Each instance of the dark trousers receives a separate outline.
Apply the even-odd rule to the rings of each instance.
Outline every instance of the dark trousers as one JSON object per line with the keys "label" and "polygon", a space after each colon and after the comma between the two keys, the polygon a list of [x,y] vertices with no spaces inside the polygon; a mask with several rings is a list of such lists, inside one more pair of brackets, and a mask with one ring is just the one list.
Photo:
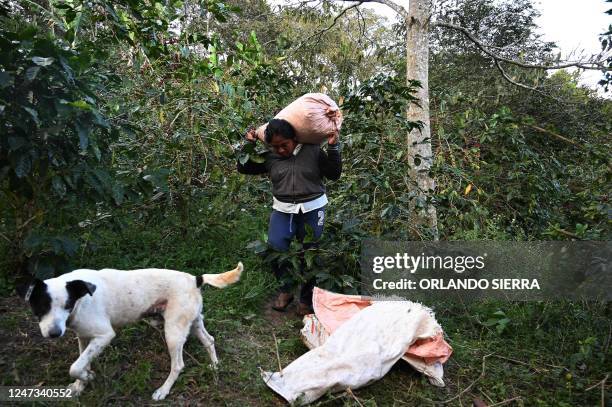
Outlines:
{"label": "dark trousers", "polygon": [[[302,243],[306,235],[306,225],[309,225],[312,229],[314,239],[316,240],[322,235],[325,217],[325,207],[323,207],[306,213],[300,212],[296,214],[289,214],[274,210],[271,215],[269,224],[268,235],[268,244],[275,250],[282,252],[288,251],[292,239],[296,238]],[[272,270],[277,279],[281,282],[281,292],[290,293],[293,289],[295,284],[290,277],[287,263],[274,261],[272,265]],[[314,278],[302,285],[300,292],[300,302],[312,305],[312,292],[314,285]],[[311,243],[310,247],[314,246],[317,243]],[[304,268],[303,260],[300,267]]]}

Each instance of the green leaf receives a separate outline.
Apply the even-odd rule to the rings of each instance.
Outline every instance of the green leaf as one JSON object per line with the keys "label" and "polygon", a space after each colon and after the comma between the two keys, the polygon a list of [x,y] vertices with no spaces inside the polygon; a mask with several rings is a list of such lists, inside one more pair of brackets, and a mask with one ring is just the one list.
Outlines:
{"label": "green leaf", "polygon": [[249,160],[250,156],[249,154],[244,154],[239,157],[239,161],[241,165],[245,165]]}
{"label": "green leaf", "polygon": [[392,208],[391,206],[388,206],[382,210],[380,216],[382,218],[384,218],[389,212]]}
{"label": "green leaf", "polygon": [[36,123],[39,127],[41,123],[36,110],[28,107],[22,106],[23,109],[31,115],[35,123]]}
{"label": "green leaf", "polygon": [[52,64],[55,60],[54,58],[50,57],[45,58],[37,56],[36,56],[32,58],[32,61],[36,64],[40,66],[48,66]]}
{"label": "green leaf", "polygon": [[37,258],[32,267],[32,270],[35,277],[43,280],[50,278],[54,276],[55,267],[53,265],[51,260],[47,258]]}
{"label": "green leaf", "polygon": [[10,166],[7,165],[7,166],[0,167],[0,182],[1,182],[5,179],[7,175],[10,171]]}
{"label": "green leaf", "polygon": [[170,170],[161,168],[163,169],[157,169],[152,171],[148,174],[143,177],[144,180],[149,182],[159,189],[163,192],[168,192],[169,190],[167,180]]}
{"label": "green leaf", "polygon": [[304,256],[304,258],[306,265],[307,268],[310,269],[312,268],[315,255],[315,253],[311,251],[307,251]]}
{"label": "green leaf", "polygon": [[24,146],[27,142],[25,138],[21,137],[9,137],[8,140],[9,147],[9,151],[15,151]]}
{"label": "green leaf", "polygon": [[75,126],[77,130],[78,136],[79,134],[79,145],[82,152],[86,151],[89,144],[89,136],[91,129],[89,126],[85,125],[80,122],[76,122]]}
{"label": "green leaf", "polygon": [[498,321],[498,319],[491,318],[481,324],[488,327],[496,325]]}
{"label": "green leaf", "polygon": [[79,246],[77,242],[74,240],[64,236],[61,236],[56,239],[58,240],[61,245],[61,247],[63,251],[67,256],[71,257],[75,255],[77,250]]}
{"label": "green leaf", "polygon": [[296,257],[292,257],[290,260],[290,262],[292,266],[294,271],[296,271],[300,269],[300,263],[298,258]]}
{"label": "green leaf", "polygon": [[101,157],[101,153],[100,149],[98,145],[95,141],[94,139],[90,139],[90,145],[92,149],[97,160],[100,161]]}
{"label": "green leaf", "polygon": [[109,129],[110,127],[109,123],[106,120],[102,115],[97,109],[91,109],[92,112],[94,116],[94,118],[93,122],[98,125],[105,128]]}
{"label": "green leaf", "polygon": [[104,191],[103,187],[96,177],[92,176],[92,174],[88,173],[84,173],[83,177],[89,186],[93,187],[99,195],[104,195],[105,191]]}
{"label": "green leaf", "polygon": [[14,84],[14,80],[13,76],[6,72],[0,72],[0,89],[3,89]]}
{"label": "green leaf", "polygon": [[67,188],[61,177],[57,176],[54,176],[52,180],[52,186],[55,193],[61,198],[65,196]]}
{"label": "green leaf", "polygon": [[247,244],[246,248],[255,252],[253,253],[259,254],[264,253],[267,249],[268,248],[266,244],[260,240],[256,240]]}
{"label": "green leaf", "polygon": [[28,252],[30,252],[35,249],[39,247],[44,241],[45,239],[40,235],[38,235],[33,232],[32,234],[31,234],[24,240],[23,245],[24,249]]}
{"label": "green leaf", "polygon": [[116,205],[121,205],[123,201],[124,197],[124,189],[122,185],[115,183],[112,187],[112,195],[114,202],[115,200]]}
{"label": "green leaf", "polygon": [[332,277],[329,273],[325,272],[321,272],[316,274],[317,282],[323,282],[328,280]]}
{"label": "green leaf", "polygon": [[31,169],[32,163],[30,155],[24,152],[18,159],[14,171],[18,178],[22,178],[28,175]]}
{"label": "green leaf", "polygon": [[41,66],[34,66],[36,67],[31,67],[26,70],[26,74],[25,74],[28,81],[33,81],[36,77],[41,68],[39,67]]}
{"label": "green leaf", "polygon": [[74,79],[74,75],[72,69],[69,64],[67,60],[61,56],[60,60],[60,64],[62,67],[68,81],[72,82]]}
{"label": "green leaf", "polygon": [[256,153],[256,148],[255,143],[247,143],[242,149],[241,151],[244,153]]}
{"label": "green leaf", "polygon": [[361,223],[361,221],[357,218],[353,218],[343,222],[342,228],[342,232],[344,233],[347,232],[351,230]]}
{"label": "green leaf", "polygon": [[100,182],[104,191],[111,191],[112,189],[112,180],[108,172],[105,170],[101,168],[95,168],[93,171],[96,177]]}
{"label": "green leaf", "polygon": [[261,155],[251,155],[250,158],[250,160],[256,163],[264,163],[265,161],[265,157]]}
{"label": "green leaf", "polygon": [[79,101],[69,102],[68,105],[81,109],[86,110],[90,110],[93,108],[84,100],[77,100]]}

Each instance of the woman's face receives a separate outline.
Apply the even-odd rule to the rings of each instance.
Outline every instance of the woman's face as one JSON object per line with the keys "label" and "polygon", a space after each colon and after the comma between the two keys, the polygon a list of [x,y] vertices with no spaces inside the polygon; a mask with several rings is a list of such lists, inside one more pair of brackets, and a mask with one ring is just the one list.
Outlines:
{"label": "woman's face", "polygon": [[285,138],[278,134],[274,134],[270,143],[269,144],[273,149],[275,153],[281,156],[285,157],[289,157],[292,155],[295,148],[297,144],[294,139],[289,139]]}

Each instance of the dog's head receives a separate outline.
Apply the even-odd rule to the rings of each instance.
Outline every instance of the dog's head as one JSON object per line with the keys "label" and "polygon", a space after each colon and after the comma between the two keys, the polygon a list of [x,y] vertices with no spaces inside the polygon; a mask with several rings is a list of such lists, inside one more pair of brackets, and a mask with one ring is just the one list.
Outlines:
{"label": "dog's head", "polygon": [[49,337],[54,338],[62,336],[65,332],[68,319],[77,301],[82,297],[88,294],[92,296],[96,289],[96,285],[80,280],[76,280],[67,282],[56,279],[44,280],[34,279],[28,283],[17,286],[17,292],[19,296],[29,303],[35,316],[38,318],[42,336],[47,338]]}

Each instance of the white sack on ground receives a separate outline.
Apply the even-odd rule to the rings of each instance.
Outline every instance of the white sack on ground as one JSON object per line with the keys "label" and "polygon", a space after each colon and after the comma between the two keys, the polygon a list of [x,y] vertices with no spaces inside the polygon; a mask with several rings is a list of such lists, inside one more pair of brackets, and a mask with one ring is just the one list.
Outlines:
{"label": "white sack on ground", "polygon": [[[416,370],[426,376],[431,384],[438,387],[444,387],[445,385],[443,378],[444,374],[443,364],[439,361],[435,361],[428,363],[425,358],[412,355],[407,352],[400,358],[409,364]],[[314,314],[309,314],[304,317],[304,326],[300,332],[304,343],[309,349],[313,349],[323,345],[326,342],[330,335]],[[411,349],[419,342],[415,342],[410,349]]]}
{"label": "white sack on ground", "polygon": [[362,387],[382,378],[403,355],[411,344],[418,339],[430,338],[441,332],[441,328],[432,315],[430,310],[420,304],[404,301],[385,301],[376,303],[360,311],[331,334],[323,345],[308,352],[290,364],[280,372],[262,372],[262,376],[267,385],[291,403],[306,404],[314,401],[329,391],[333,392]]}

